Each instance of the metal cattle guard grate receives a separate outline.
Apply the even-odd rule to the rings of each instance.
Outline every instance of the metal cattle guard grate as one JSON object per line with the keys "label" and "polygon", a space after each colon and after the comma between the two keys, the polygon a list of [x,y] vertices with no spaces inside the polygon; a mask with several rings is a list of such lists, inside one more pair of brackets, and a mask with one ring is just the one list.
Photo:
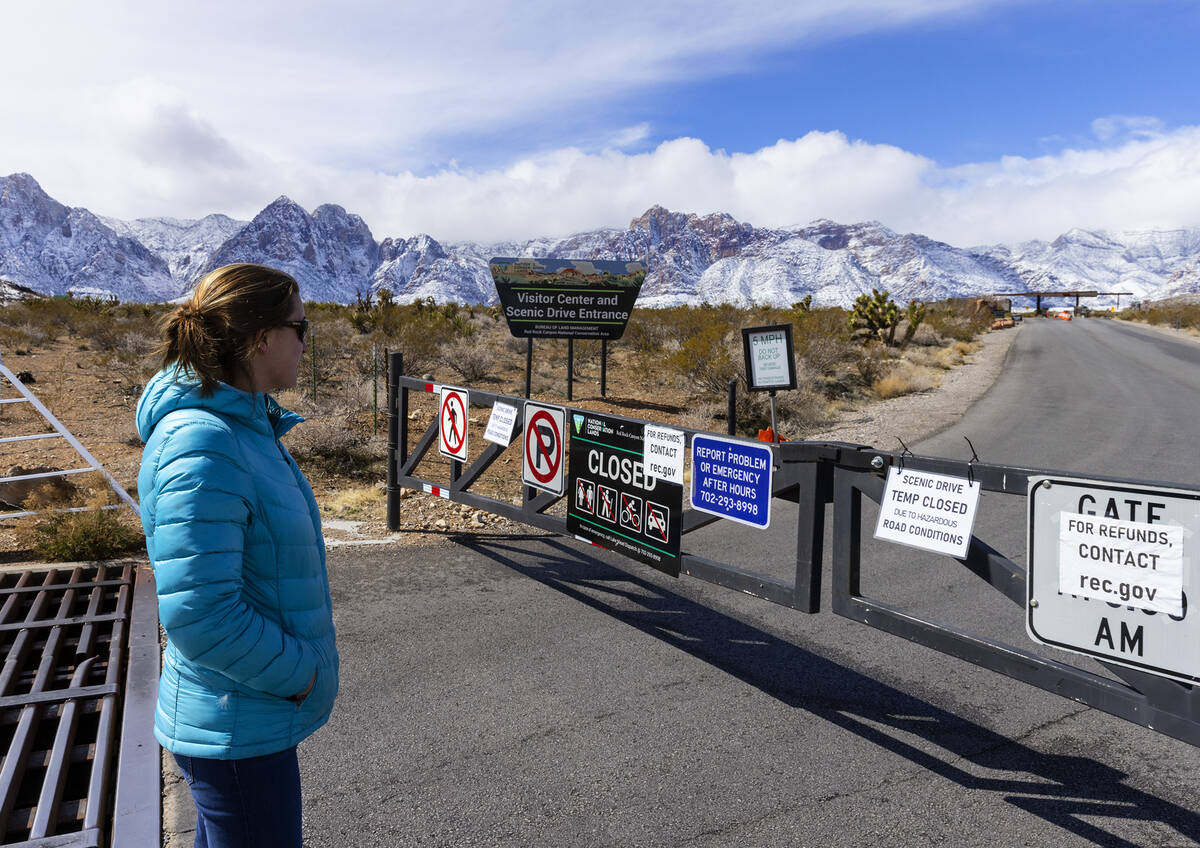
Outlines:
{"label": "metal cattle guard grate", "polygon": [[0,638],[4,651],[4,664],[0,674],[0,726],[4,755],[0,776],[0,842],[6,845],[43,846],[96,846],[108,843],[105,834],[112,819],[112,787],[117,761],[118,706],[128,634],[134,566],[128,564],[0,573]]}

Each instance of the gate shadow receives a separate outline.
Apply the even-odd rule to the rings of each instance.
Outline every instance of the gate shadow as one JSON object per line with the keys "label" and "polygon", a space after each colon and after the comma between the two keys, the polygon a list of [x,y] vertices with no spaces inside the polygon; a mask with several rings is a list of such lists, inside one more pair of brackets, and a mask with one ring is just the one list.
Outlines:
{"label": "gate shadow", "polygon": [[[581,552],[558,539],[543,536],[485,537],[452,534],[453,542],[696,657],[796,709],[805,710],[965,788],[1003,794],[1006,802],[1101,846],[1139,846],[1080,817],[1084,816],[1146,821],[1170,826],[1191,843],[1200,843],[1200,814],[1121,783],[1129,775],[1088,757],[1042,753],[902,691]],[[994,771],[1033,774],[1042,780],[977,776],[892,734],[889,729],[916,736],[977,767]]]}

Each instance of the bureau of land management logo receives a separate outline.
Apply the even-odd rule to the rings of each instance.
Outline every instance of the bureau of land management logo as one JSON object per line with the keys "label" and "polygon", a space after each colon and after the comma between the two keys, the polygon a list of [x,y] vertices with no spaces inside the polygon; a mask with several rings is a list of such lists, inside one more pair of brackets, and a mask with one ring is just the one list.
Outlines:
{"label": "bureau of land management logo", "polygon": [[575,429],[576,434],[580,434],[584,420],[584,415],[575,413],[577,414],[573,414],[573,421]]}

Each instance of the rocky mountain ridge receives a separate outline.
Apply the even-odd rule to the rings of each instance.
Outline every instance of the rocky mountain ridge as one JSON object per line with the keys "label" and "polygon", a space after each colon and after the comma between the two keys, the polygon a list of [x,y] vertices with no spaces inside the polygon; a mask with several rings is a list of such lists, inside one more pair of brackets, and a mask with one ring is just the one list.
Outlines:
{"label": "rocky mountain ridge", "polygon": [[285,196],[278,198],[247,223],[216,214],[194,221],[158,217],[121,221],[57,203],[27,173],[0,177],[0,278],[45,294],[112,294],[123,300],[148,301],[178,299],[207,270],[237,261],[263,262],[286,270],[297,278],[306,299],[345,302],[388,288],[403,303],[418,298],[467,303],[495,303],[497,298],[486,261],[493,255],[515,255],[644,261],[650,269],[638,303],[644,307],[706,302],[786,305],[812,295],[814,303],[845,306],[872,288],[887,289],[898,302],[1015,291],[1086,289],[1131,292],[1135,298],[1158,298],[1200,291],[1200,228],[1110,233],[1075,229],[1050,242],[960,248],[917,234],[899,234],[876,222],[845,224],[824,220],[793,228],[759,228],[724,213],[693,215],[653,206],[623,229],[605,228],[569,236],[494,244],[442,243],[426,234],[376,240],[365,220],[335,204],[324,204],[310,213]]}

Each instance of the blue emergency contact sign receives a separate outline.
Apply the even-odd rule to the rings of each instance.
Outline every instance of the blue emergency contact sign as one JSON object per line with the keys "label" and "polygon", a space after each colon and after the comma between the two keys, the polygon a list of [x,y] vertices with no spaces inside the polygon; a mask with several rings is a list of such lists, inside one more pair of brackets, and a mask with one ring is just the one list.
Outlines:
{"label": "blue emergency contact sign", "polygon": [[692,474],[691,505],[695,509],[762,529],[769,525],[772,487],[773,453],[771,447],[698,434],[692,440]]}

